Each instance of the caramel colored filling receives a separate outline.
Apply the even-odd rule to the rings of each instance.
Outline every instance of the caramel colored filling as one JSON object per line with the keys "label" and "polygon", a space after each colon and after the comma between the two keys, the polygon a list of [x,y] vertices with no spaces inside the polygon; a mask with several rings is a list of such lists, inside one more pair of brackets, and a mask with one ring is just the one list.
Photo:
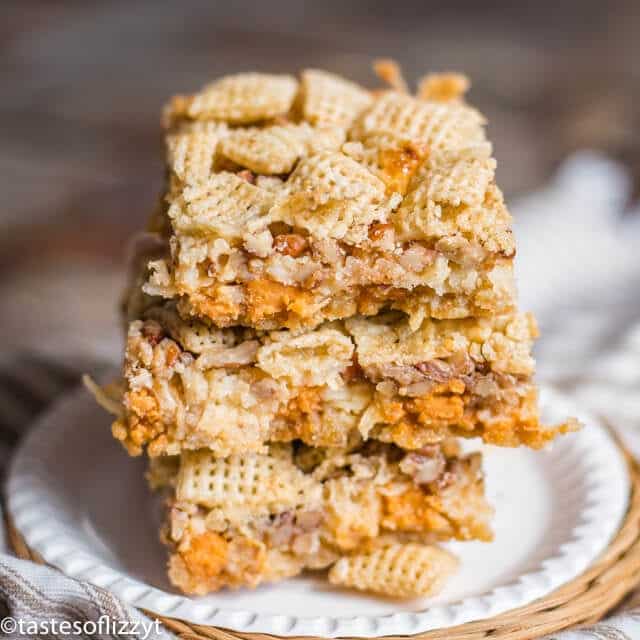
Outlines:
{"label": "caramel colored filling", "polygon": [[413,487],[402,494],[396,495],[383,496],[383,517],[382,524],[385,528],[395,531],[415,533],[432,532],[439,537],[455,537],[455,527],[448,518],[435,508],[433,502],[437,503],[437,498],[426,494],[417,487]]}
{"label": "caramel colored filling", "polygon": [[365,315],[374,315],[384,308],[404,308],[399,305],[413,301],[428,302],[431,297],[438,302],[430,312],[431,317],[443,319],[471,315],[482,318],[494,310],[490,308],[493,303],[496,310],[502,312],[510,310],[511,306],[498,300],[493,301],[482,291],[477,299],[475,293],[468,296],[449,294],[438,296],[427,286],[421,286],[410,289],[381,285],[355,286],[348,290],[348,296],[343,290],[334,298],[328,300],[311,289],[283,284],[267,278],[263,278],[241,283],[243,302],[235,302],[218,295],[215,286],[209,291],[188,292],[188,298],[183,298],[180,307],[186,315],[193,315],[208,318],[222,328],[239,323],[266,329],[281,327],[296,329],[316,325],[321,320],[348,317],[356,312]]}
{"label": "caramel colored filling", "polygon": [[259,279],[250,281],[246,284],[247,314],[253,324],[261,321],[287,312],[302,318],[310,317],[316,309],[312,294],[300,288],[279,283],[269,279]]}
{"label": "caramel colored filling", "polygon": [[[467,540],[474,539],[489,541],[494,538],[488,522],[489,515],[482,491],[482,483],[461,487],[456,492],[456,496],[448,501],[439,493],[434,494],[426,493],[416,486],[399,495],[383,495],[383,512],[381,526],[387,530],[409,533],[431,533],[438,539],[444,540],[449,539]],[[487,516],[484,520],[483,513]]]}
{"label": "caramel colored filling", "polygon": [[229,543],[219,534],[212,532],[206,532],[192,538],[188,548],[180,553],[187,570],[195,580],[211,583],[219,579],[227,564],[229,552]]}
{"label": "caramel colored filling", "polygon": [[127,421],[117,420],[112,424],[112,434],[117,440],[121,441],[130,455],[135,456],[141,455],[144,446],[150,443],[154,443],[161,448],[166,442],[165,432],[166,428],[161,414],[158,400],[150,390],[144,388],[125,394],[125,404],[127,408]]}
{"label": "caramel colored filling", "polygon": [[295,397],[275,415],[273,441],[288,442],[298,439],[311,446],[324,447],[337,447],[347,445],[348,435],[340,425],[332,422],[323,415],[322,387],[304,387],[299,389]]}
{"label": "caramel colored filling", "polygon": [[192,315],[194,314],[208,318],[221,326],[229,326],[239,317],[241,310],[241,306],[234,302],[221,296],[216,295],[214,287],[214,291],[209,293],[203,292],[194,292],[189,294],[188,305],[181,305],[182,308],[187,310],[187,315]]}
{"label": "caramel colored filling", "polygon": [[169,576],[172,582],[180,587],[187,594],[201,595],[218,590],[223,587],[256,586],[265,572],[266,551],[263,545],[247,537],[239,536],[228,541],[217,533],[208,531],[192,537],[186,548],[171,556],[169,566]]}
{"label": "caramel colored filling", "polygon": [[509,401],[501,401],[494,398],[480,398],[466,391],[465,385],[459,380],[452,380],[437,387],[432,393],[416,398],[391,400],[378,396],[375,401],[383,418],[383,424],[374,435],[383,441],[392,442],[405,449],[417,449],[440,440],[445,436],[481,437],[488,444],[511,447],[522,445],[537,449],[542,447],[558,435],[575,430],[577,425],[571,421],[554,428],[541,428],[537,410],[537,395],[534,388],[529,388],[523,396],[507,394]]}
{"label": "caramel colored filling", "polygon": [[406,194],[409,183],[412,177],[419,165],[427,155],[428,151],[426,148],[410,143],[400,148],[381,149],[378,154],[379,163],[384,181],[386,185],[388,194],[397,193]]}

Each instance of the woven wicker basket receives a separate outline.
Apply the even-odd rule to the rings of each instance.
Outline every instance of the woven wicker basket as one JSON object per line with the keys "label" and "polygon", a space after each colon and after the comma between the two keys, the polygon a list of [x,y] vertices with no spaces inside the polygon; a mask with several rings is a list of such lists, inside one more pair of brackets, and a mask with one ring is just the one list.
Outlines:
{"label": "woven wicker basket", "polygon": [[[640,467],[625,450],[631,482],[631,495],[629,508],[619,532],[599,559],[584,573],[550,594],[528,605],[491,618],[454,627],[431,631],[408,637],[423,640],[471,640],[492,639],[529,640],[570,627],[596,622],[624,599],[640,581]],[[255,633],[241,633],[214,627],[196,625],[146,612],[151,617],[160,619],[163,624],[180,638],[192,640],[236,640],[240,638],[251,640],[270,640],[273,636]],[[17,556],[43,564],[38,554],[29,549],[17,530],[8,521],[7,526],[9,539]],[[393,639],[408,636],[387,636]]]}

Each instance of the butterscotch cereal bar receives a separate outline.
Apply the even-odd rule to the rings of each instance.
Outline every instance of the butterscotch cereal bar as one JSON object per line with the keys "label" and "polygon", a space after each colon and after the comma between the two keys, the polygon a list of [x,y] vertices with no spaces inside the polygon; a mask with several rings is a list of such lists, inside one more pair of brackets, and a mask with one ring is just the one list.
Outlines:
{"label": "butterscotch cereal bar", "polygon": [[168,178],[162,224],[157,217],[154,227],[164,234],[169,250],[167,256],[151,261],[145,292],[177,301],[182,315],[207,318],[219,326],[243,325],[263,329],[314,327],[323,321],[372,314],[388,308],[405,311],[416,328],[425,317],[445,319],[508,313],[514,306],[513,257],[515,252],[510,216],[495,181],[495,162],[484,132],[484,118],[461,98],[468,84],[464,77],[450,74],[428,76],[421,84],[418,98],[394,89],[372,92],[325,71],[307,70],[297,79],[291,76],[247,73],[222,78],[193,95],[173,98],[165,113]]}
{"label": "butterscotch cereal bar", "polygon": [[513,275],[514,244],[511,218],[495,180],[496,165],[481,115],[463,100],[469,81],[459,74],[432,74],[419,81],[417,95],[410,95],[397,65],[385,59],[374,68],[390,87],[373,92],[328,72],[307,69],[299,76],[244,72],[219,79],[193,95],[175,96],[165,108],[166,180],[162,196],[133,252],[132,275],[123,305],[127,334],[122,380],[103,389],[87,381],[99,402],[116,416],[111,431],[131,455],[149,455],[148,483],[165,497],[166,512],[161,536],[169,550],[169,578],[184,593],[201,595],[223,588],[250,587],[296,575],[307,569],[326,569],[331,584],[403,598],[436,594],[458,562],[437,544],[449,540],[491,540],[491,510],[485,499],[480,453],[462,455],[457,438],[478,438],[491,445],[540,447],[578,426],[575,420],[548,427],[540,421],[531,350],[538,331],[532,315],[517,312]]}
{"label": "butterscotch cereal bar", "polygon": [[147,308],[145,319],[132,322],[128,334],[124,374],[125,383],[120,412],[113,426],[113,433],[134,456],[146,449],[152,457],[206,447],[222,457],[247,451],[264,452],[266,442],[301,440],[311,446],[343,447],[371,438],[415,450],[451,436],[481,437],[485,442],[507,446],[541,447],[559,433],[573,429],[574,422],[547,428],[539,422],[530,349],[537,330],[531,315],[511,314],[489,318],[450,320],[425,319],[415,331],[403,314],[395,312],[372,318],[359,317],[323,324],[315,329],[299,333],[289,331],[259,332],[245,328],[215,329],[200,321],[183,321],[171,304]]}
{"label": "butterscotch cereal bar", "polygon": [[[334,565],[329,576],[332,582],[401,597],[434,593],[455,568],[456,561],[450,554],[433,546],[438,540],[491,540],[489,521],[492,511],[485,500],[480,454],[461,455],[454,441],[407,454],[393,445],[372,442],[349,449],[316,449],[300,445],[272,445],[262,454],[239,455],[220,460],[207,450],[183,452],[179,459],[155,458],[149,475],[153,488],[164,488],[167,496],[167,517],[162,537],[170,549],[169,574],[172,583],[186,593],[203,594],[225,587],[249,586],[293,576],[306,568],[321,569]],[[413,556],[414,567],[407,567]]]}

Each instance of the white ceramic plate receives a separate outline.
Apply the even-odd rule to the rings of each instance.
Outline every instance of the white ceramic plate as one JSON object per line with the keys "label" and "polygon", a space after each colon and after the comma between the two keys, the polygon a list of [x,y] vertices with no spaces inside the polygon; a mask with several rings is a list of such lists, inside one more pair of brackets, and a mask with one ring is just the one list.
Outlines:
{"label": "white ceramic plate", "polygon": [[496,509],[494,543],[453,543],[449,545],[461,558],[461,569],[436,599],[402,602],[337,590],[318,578],[304,577],[250,591],[225,592],[201,598],[190,598],[174,593],[164,577],[165,554],[157,538],[157,524],[153,504],[143,481],[144,461],[128,458],[110,435],[108,418],[82,389],[63,399],[38,422],[14,459],[8,483],[8,506],[15,523],[29,545],[65,573],[113,591],[130,604],[176,618],[243,631],[287,635],[362,636],[411,634],[489,617],[533,601],[580,574],[606,546],[621,523],[628,501],[629,484],[625,462],[605,429],[593,416],[582,414],[561,397],[545,392],[542,399],[546,419],[556,420],[566,415],[578,415],[587,425],[580,433],[560,438],[550,449],[540,452],[483,447],[489,497]]}

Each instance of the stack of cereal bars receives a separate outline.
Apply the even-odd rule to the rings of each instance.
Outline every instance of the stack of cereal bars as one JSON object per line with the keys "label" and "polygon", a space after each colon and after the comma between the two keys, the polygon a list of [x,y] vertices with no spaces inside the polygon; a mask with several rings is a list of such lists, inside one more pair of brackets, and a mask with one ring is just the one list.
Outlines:
{"label": "stack of cereal bars", "polygon": [[533,316],[517,312],[513,276],[514,243],[510,216],[494,178],[495,164],[481,114],[463,101],[467,80],[456,74],[433,74],[422,79],[416,96],[409,94],[393,65],[379,66],[392,87],[370,91],[328,72],[307,69],[300,76],[242,73],[217,80],[194,95],[173,97],[164,114],[167,174],[163,199],[136,248],[134,277],[125,302],[128,330],[122,385],[95,392],[117,415],[112,432],[131,455],[148,454],[150,485],[165,494],[166,516],[161,536],[169,550],[169,578],[187,594],[203,594],[226,587],[248,587],[297,575],[305,569],[327,569],[330,583],[400,597],[434,594],[456,567],[456,558],[436,544],[449,540],[492,540],[491,508],[485,499],[481,453],[462,454],[458,439],[474,437],[492,445],[540,447],[576,423],[546,427],[539,423],[531,348],[537,332]]}

